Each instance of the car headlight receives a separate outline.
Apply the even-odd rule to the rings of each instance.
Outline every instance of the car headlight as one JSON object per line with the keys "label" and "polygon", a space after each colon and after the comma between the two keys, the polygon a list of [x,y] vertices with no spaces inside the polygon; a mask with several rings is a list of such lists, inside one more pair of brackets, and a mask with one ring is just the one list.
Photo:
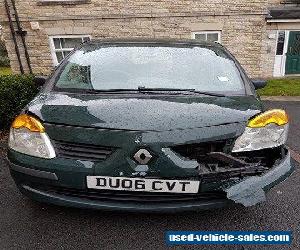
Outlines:
{"label": "car headlight", "polygon": [[278,147],[286,142],[288,134],[288,116],[284,110],[277,109],[273,109],[258,115],[249,121],[247,126],[244,132],[235,142],[232,152],[238,152],[259,150],[261,149]]}
{"label": "car headlight", "polygon": [[37,157],[49,159],[56,157],[55,151],[49,138],[45,131],[44,127],[40,121],[33,117],[25,114],[22,114],[15,118],[10,130],[9,141],[9,147],[12,149],[21,153]]}

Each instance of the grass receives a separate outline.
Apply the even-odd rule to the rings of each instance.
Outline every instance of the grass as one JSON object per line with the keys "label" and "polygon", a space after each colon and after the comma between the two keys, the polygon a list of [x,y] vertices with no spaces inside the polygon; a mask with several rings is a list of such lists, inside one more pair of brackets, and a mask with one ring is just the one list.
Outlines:
{"label": "grass", "polygon": [[268,80],[268,83],[266,87],[257,91],[261,96],[300,96],[300,77],[298,78],[286,78],[274,79]]}
{"label": "grass", "polygon": [[12,74],[12,72],[10,68],[8,67],[0,67],[0,75],[7,75]]}

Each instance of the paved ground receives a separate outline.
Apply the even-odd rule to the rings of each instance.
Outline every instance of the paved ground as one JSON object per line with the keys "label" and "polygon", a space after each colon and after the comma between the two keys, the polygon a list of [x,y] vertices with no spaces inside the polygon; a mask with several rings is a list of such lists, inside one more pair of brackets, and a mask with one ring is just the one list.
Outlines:
{"label": "paved ground", "polygon": [[262,96],[261,99],[265,101],[274,101],[291,102],[299,102],[300,100],[300,96]]}
{"label": "paved ground", "polygon": [[[299,164],[295,173],[286,181],[275,188],[269,193],[267,202],[250,208],[230,208],[194,213],[168,214],[161,215],[153,214],[105,213],[101,212],[57,207],[34,203],[22,197],[16,189],[10,177],[4,160],[0,158],[0,249],[125,249],[166,249],[164,242],[164,231],[169,230],[292,230],[294,236],[293,245],[289,247],[284,246],[270,247],[241,246],[197,247],[197,249],[277,249],[300,249],[300,180]],[[291,132],[288,143],[294,150],[300,152],[300,102],[296,103],[266,102],[267,107],[286,107],[291,117]]]}

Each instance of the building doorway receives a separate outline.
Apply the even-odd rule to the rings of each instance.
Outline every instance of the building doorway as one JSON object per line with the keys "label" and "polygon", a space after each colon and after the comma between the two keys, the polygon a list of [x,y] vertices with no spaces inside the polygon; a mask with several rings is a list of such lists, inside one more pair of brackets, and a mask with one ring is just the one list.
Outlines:
{"label": "building doorway", "polygon": [[273,75],[277,77],[292,74],[300,74],[300,31],[290,31],[284,30],[286,31],[277,31],[277,42],[275,59]]}
{"label": "building doorway", "polygon": [[289,37],[287,49],[286,58],[285,70],[285,74],[300,74],[300,31],[290,31],[289,33]]}

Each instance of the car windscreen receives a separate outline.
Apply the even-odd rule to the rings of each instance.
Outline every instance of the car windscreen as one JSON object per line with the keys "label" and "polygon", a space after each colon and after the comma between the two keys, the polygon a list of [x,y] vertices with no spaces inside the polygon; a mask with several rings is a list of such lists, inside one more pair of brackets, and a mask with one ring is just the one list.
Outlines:
{"label": "car windscreen", "polygon": [[200,46],[180,46],[176,47],[158,46],[119,46],[98,46],[84,47],[74,52],[61,67],[61,71],[56,80],[56,88],[66,91],[67,89],[88,90],[138,89],[139,87],[154,88],[194,89],[200,91],[214,92],[245,93],[244,84],[239,71],[234,61],[220,47]]}

